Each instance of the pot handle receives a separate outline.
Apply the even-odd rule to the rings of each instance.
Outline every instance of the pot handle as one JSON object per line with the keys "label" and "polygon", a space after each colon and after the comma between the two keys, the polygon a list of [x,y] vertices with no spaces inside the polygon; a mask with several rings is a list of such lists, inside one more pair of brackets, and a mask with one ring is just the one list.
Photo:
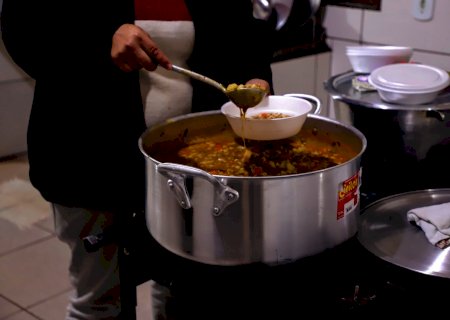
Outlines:
{"label": "pot handle", "polygon": [[426,111],[426,117],[433,118],[434,118],[440,121],[444,121],[446,117],[444,113],[438,110],[432,109]]}
{"label": "pot handle", "polygon": [[162,163],[157,166],[157,172],[168,178],[167,184],[169,188],[174,194],[181,207],[184,209],[188,209],[192,207],[189,194],[186,188],[185,178],[188,176],[198,177],[206,180],[211,183],[214,187],[215,192],[214,197],[214,205],[212,209],[212,213],[214,216],[218,216],[231,204],[235,202],[239,199],[239,193],[235,190],[229,187],[210,174],[203,170],[189,166],[173,163]]}
{"label": "pot handle", "polygon": [[292,94],[284,94],[284,96],[293,97],[307,100],[310,102],[312,102],[312,104],[315,108],[313,114],[319,114],[321,110],[321,104],[320,100],[316,97],[311,95],[298,93],[294,93]]}

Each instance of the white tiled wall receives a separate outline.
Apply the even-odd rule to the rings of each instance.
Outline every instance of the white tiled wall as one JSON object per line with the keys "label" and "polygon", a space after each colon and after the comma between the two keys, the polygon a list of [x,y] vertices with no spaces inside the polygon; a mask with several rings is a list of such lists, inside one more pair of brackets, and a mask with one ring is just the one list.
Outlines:
{"label": "white tiled wall", "polygon": [[21,153],[26,151],[26,133],[28,120],[31,107],[34,86],[34,82],[25,75],[11,60],[4,46],[2,41],[0,41],[0,158],[11,155]]}
{"label": "white tiled wall", "polygon": [[348,43],[355,44],[370,44],[410,46],[414,48],[413,61],[431,64],[450,71],[450,0],[435,0],[433,19],[426,21],[420,21],[415,19],[412,14],[412,0],[382,0],[381,11],[366,10],[332,6],[327,7],[324,25],[329,39],[329,45],[333,48],[332,62],[333,74],[346,71],[339,62],[346,60],[345,53],[345,47]]}
{"label": "white tiled wall", "polygon": [[31,80],[21,80],[19,81],[0,81],[0,157],[21,153],[27,150],[26,143],[26,134],[29,115],[31,108],[34,84]]}
{"label": "white tiled wall", "polygon": [[[381,11],[366,10],[334,6],[327,6],[324,26],[327,31],[329,45],[332,49],[331,60],[330,76],[351,70],[350,64],[345,54],[345,47],[349,45],[362,44],[410,46],[415,49],[411,60],[418,62],[435,66],[450,71],[450,0],[435,0],[432,20],[426,21],[420,21],[415,19],[412,14],[413,0],[382,0]],[[346,108],[340,102],[335,105],[331,100],[330,105],[330,115],[341,115],[343,121],[348,121],[348,111],[333,112],[338,108]]]}
{"label": "white tiled wall", "polygon": [[329,77],[330,61],[331,54],[327,52],[324,53],[278,62],[272,64],[274,87],[275,94],[298,93],[308,94],[316,96],[322,103],[320,114],[327,114],[328,95],[323,88],[323,82]]}
{"label": "white tiled wall", "polygon": [[335,75],[351,70],[351,66],[345,54],[346,45],[370,44],[377,45],[393,45],[410,46],[414,48],[413,61],[429,64],[450,71],[450,0],[435,0],[432,20],[426,21],[420,21],[415,19],[412,14],[413,0],[382,0],[380,11],[368,10],[328,5],[326,9],[324,24],[327,33],[328,43],[332,50],[331,54],[321,54],[321,58],[313,57],[306,57],[274,64],[274,86],[277,94],[295,90],[317,95],[325,105],[322,113],[346,122],[350,122],[350,117],[347,107],[341,103],[333,102],[323,90],[323,82]]}

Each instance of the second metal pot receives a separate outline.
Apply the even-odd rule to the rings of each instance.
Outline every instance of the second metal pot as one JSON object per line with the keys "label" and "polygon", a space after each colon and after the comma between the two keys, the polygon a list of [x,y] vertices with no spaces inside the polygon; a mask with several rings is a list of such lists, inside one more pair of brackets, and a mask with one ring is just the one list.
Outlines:
{"label": "second metal pot", "polygon": [[351,113],[351,123],[363,133],[368,141],[368,147],[362,158],[362,165],[364,172],[364,183],[362,187],[362,192],[367,194],[371,201],[395,194],[416,190],[448,187],[450,182],[450,171],[447,166],[450,161],[450,87],[443,91],[433,102],[428,104],[412,105],[390,104],[382,101],[376,91],[364,92],[358,91],[352,87],[352,80],[356,73],[348,72],[330,78],[325,84],[325,88],[338,103],[337,107],[342,107],[341,101],[345,103],[344,107],[349,106]]}

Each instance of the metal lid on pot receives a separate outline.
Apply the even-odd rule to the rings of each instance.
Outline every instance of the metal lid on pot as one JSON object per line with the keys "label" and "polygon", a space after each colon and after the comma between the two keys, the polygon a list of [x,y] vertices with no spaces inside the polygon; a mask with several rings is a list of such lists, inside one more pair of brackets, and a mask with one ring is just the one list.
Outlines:
{"label": "metal lid on pot", "polygon": [[430,103],[415,105],[406,105],[390,103],[382,100],[377,91],[372,91],[362,92],[354,88],[352,82],[353,78],[361,74],[351,71],[333,76],[324,83],[325,90],[330,94],[333,99],[344,102],[352,106],[361,107],[384,110],[392,110],[399,111],[403,110],[408,111],[450,110],[450,86],[448,86],[439,93],[436,99]]}
{"label": "metal lid on pot", "polygon": [[410,209],[443,203],[450,202],[450,189],[430,189],[428,190],[413,191],[387,197],[370,204],[361,211],[360,222],[357,238],[364,247],[378,257],[386,261],[413,271],[435,276],[450,278],[450,247],[443,249],[433,246],[427,239],[424,232],[419,228],[409,223],[406,214]]}

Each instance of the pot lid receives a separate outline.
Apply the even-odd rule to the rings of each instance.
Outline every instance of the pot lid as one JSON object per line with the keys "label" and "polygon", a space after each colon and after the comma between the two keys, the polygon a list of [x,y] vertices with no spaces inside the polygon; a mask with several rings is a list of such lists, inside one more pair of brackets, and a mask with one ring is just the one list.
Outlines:
{"label": "pot lid", "polygon": [[388,65],[375,69],[369,76],[371,82],[377,86],[382,88],[393,89],[404,91],[424,92],[441,90],[449,85],[449,74],[445,71],[435,67],[423,64],[407,63],[398,63],[394,64]]}
{"label": "pot lid", "polygon": [[373,254],[386,261],[413,271],[435,276],[450,278],[450,247],[443,249],[434,246],[430,243],[421,229],[408,222],[407,213],[410,209],[443,203],[450,202],[450,189],[430,189],[403,193],[387,197],[372,203],[361,211],[360,224],[357,237],[361,244]]}
{"label": "pot lid", "polygon": [[[437,111],[444,111],[446,112],[450,110],[450,86],[449,86],[439,93],[436,99],[428,104],[412,105],[405,105],[390,103],[382,100],[376,90],[364,92],[362,92],[354,88],[353,83],[353,78],[362,75],[353,71],[349,71],[344,73],[332,76],[324,83],[324,87],[334,100],[342,101],[346,104],[352,107],[353,111],[357,112],[359,108],[365,108],[392,111],[428,111],[432,110]],[[342,104],[336,104],[338,107]]]}

